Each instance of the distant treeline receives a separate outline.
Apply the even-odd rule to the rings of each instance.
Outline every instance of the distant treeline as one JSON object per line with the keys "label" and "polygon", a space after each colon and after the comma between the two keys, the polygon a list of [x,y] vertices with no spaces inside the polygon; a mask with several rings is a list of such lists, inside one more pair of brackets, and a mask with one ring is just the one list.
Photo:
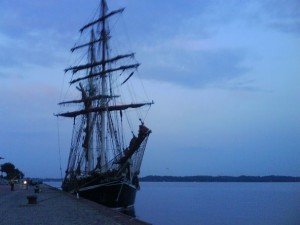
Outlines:
{"label": "distant treeline", "polygon": [[272,175],[268,176],[236,176],[238,177],[232,176],[148,176],[140,178],[140,181],[147,182],[300,182],[300,177],[284,176],[279,176]]}

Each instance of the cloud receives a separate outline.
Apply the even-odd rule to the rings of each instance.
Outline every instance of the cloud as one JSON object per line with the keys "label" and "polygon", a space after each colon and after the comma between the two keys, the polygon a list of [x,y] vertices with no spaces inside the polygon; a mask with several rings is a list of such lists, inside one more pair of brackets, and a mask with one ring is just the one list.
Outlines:
{"label": "cloud", "polygon": [[[245,76],[251,69],[246,62],[252,49],[249,48],[247,38],[243,34],[249,27],[256,29],[257,22],[262,19],[260,2],[254,2],[229,1],[225,3],[221,1],[203,1],[194,3],[177,4],[182,6],[179,15],[175,13],[173,20],[167,19],[172,17],[172,7],[168,7],[163,4],[165,14],[162,14],[161,20],[154,20],[153,23],[157,26],[149,27],[148,33],[152,34],[153,30],[157,31],[150,43],[148,40],[146,44],[138,46],[138,58],[142,63],[141,69],[146,78],[156,80],[169,82],[187,87],[200,88],[210,85],[229,88],[227,82]],[[245,85],[238,87],[239,82],[235,82],[234,90],[236,88],[252,91],[256,89],[250,85]],[[221,35],[227,39],[220,39]]]}
{"label": "cloud", "polygon": [[31,30],[25,35],[21,39],[17,36],[13,37],[8,36],[0,33],[0,44],[1,48],[0,55],[0,78],[16,77],[15,71],[17,67],[20,72],[17,76],[22,76],[22,72],[19,70],[25,70],[30,66],[43,66],[50,67],[64,60],[67,53],[66,48],[64,45],[65,41],[65,37],[60,35],[59,33],[53,30]]}
{"label": "cloud", "polygon": [[[26,3],[22,1],[17,0],[13,3],[10,1],[4,1],[0,9],[0,78],[20,77],[27,68],[31,66],[43,66],[50,67],[60,62],[65,62],[68,54],[68,49],[74,44],[78,28],[74,28],[75,20],[78,26],[79,17],[68,17],[71,19],[65,20],[66,15],[65,10],[70,3],[67,1],[60,1],[60,7],[56,1],[48,2],[43,2],[34,0]],[[80,3],[75,6],[70,6],[70,10],[80,6]],[[20,74],[15,74],[17,69]]]}
{"label": "cloud", "polygon": [[261,1],[262,12],[264,13],[264,18],[266,26],[267,26],[272,29],[282,32],[292,34],[294,34],[298,36],[300,35],[300,2],[297,0],[281,1],[270,0],[266,1]]}
{"label": "cloud", "polygon": [[[225,81],[240,77],[248,72],[250,69],[244,66],[243,62],[247,56],[244,50],[238,49],[228,49],[224,48],[216,49],[204,49],[202,50],[195,46],[194,50],[191,50],[193,43],[188,43],[180,48],[174,47],[170,49],[168,44],[159,48],[149,49],[145,49],[142,60],[147,62],[143,64],[143,73],[145,74],[145,78],[155,80],[160,80],[194,88],[199,88],[213,83]],[[151,61],[146,59],[151,57]]]}
{"label": "cloud", "polygon": [[[233,90],[259,91],[254,82],[256,76],[253,69],[262,59],[266,60],[271,58],[267,56],[266,51],[276,51],[278,48],[274,40],[274,36],[278,31],[288,33],[297,34],[300,30],[300,22],[299,1],[293,1],[281,2],[269,0],[270,1],[253,1],[249,2],[241,1],[229,1],[225,3],[221,1],[212,1],[208,2],[204,1],[193,3],[194,8],[189,12],[185,9],[189,7],[190,3],[183,4],[180,16],[176,15],[172,26],[169,20],[165,23],[154,23],[158,26],[149,29],[158,31],[153,40],[140,48],[138,56],[142,63],[141,69],[146,78],[156,80],[170,82],[187,87],[200,88],[207,86],[221,87]],[[265,46],[258,47],[262,42],[266,42]],[[166,6],[167,15],[171,16]],[[245,78],[245,75],[250,75],[254,76]],[[165,21],[162,15],[162,21]]]}
{"label": "cloud", "polygon": [[270,28],[278,30],[282,32],[287,33],[295,34],[299,36],[300,34],[300,20],[298,21],[287,21],[273,22],[269,24],[269,26]]}

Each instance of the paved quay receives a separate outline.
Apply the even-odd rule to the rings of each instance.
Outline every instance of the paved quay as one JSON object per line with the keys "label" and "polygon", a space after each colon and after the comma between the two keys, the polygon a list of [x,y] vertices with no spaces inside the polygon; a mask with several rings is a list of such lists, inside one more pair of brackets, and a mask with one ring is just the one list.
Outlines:
{"label": "paved quay", "polygon": [[[81,198],[78,199],[74,196],[44,184],[40,186],[41,192],[35,194],[32,186],[25,189],[18,185],[15,185],[15,190],[10,192],[10,186],[6,185],[0,185],[0,224],[3,225],[149,225],[149,223],[144,222],[108,208],[88,200]],[[31,195],[37,195],[37,204],[28,204],[27,196]]]}

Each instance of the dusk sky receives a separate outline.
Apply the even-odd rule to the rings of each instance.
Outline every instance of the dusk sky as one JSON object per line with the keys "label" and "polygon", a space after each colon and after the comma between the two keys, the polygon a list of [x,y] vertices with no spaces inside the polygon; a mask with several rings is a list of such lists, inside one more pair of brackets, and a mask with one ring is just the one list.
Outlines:
{"label": "dusk sky", "polygon": [[[147,124],[153,131],[149,139],[141,170],[141,176],[152,175],[283,175],[300,176],[300,0],[189,0],[108,0],[109,9],[113,10],[122,7],[127,8],[114,26],[121,28],[120,41],[124,37],[140,64],[139,73],[149,98],[155,102],[151,109],[147,118]],[[71,136],[72,120],[58,120],[53,114],[58,112],[62,86],[69,81],[63,70],[69,66],[70,51],[77,39],[81,26],[87,23],[99,4],[99,0],[0,0],[0,123],[0,156],[6,158],[0,162],[11,162],[29,177],[60,177],[60,151],[62,171],[66,169]]]}

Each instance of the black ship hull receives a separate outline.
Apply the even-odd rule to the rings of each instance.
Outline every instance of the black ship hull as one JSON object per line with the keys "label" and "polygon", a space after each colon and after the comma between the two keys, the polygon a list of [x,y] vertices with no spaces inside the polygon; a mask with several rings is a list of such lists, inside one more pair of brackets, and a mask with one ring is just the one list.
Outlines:
{"label": "black ship hull", "polygon": [[63,185],[63,190],[70,192],[74,194],[79,194],[79,196],[84,198],[112,208],[128,208],[133,206],[135,201],[136,192],[137,190],[136,186],[126,182],[122,181],[111,181],[113,182],[99,183],[101,184],[93,183],[76,189],[70,185]]}
{"label": "black ship hull", "polygon": [[85,198],[110,207],[115,208],[125,208],[130,207],[134,205],[136,193],[136,189],[134,186],[130,185],[127,183],[118,183],[120,182],[113,184],[97,185],[89,187],[83,188],[83,190],[79,190],[79,195]]}

